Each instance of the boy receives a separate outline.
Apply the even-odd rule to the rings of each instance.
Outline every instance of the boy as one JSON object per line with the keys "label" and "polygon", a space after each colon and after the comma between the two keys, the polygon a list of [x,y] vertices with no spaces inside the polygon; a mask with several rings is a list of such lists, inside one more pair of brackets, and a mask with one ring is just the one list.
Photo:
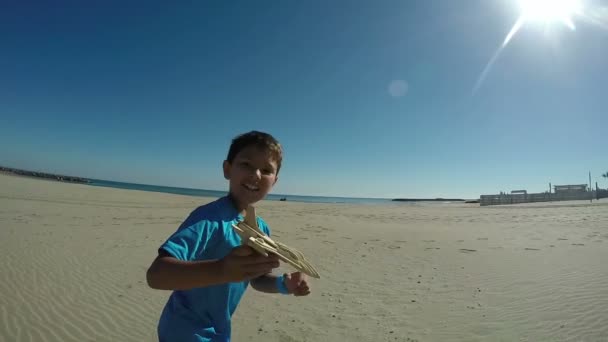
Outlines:
{"label": "boy", "polygon": [[[193,211],[177,230],[159,249],[159,253],[146,273],[149,287],[156,289],[173,290],[160,318],[158,330],[159,341],[231,341],[231,318],[248,284],[260,292],[290,294],[303,297],[310,292],[305,275],[299,272],[277,276],[271,274],[272,270],[280,265],[277,255],[262,256],[247,246],[241,246],[240,238],[231,225],[243,219],[247,207],[263,199],[270,191],[278,179],[282,158],[281,146],[270,134],[252,130],[233,139],[227,158],[223,164],[224,177],[229,181],[229,194]],[[269,228],[261,218],[257,217],[258,227],[269,236]]]}

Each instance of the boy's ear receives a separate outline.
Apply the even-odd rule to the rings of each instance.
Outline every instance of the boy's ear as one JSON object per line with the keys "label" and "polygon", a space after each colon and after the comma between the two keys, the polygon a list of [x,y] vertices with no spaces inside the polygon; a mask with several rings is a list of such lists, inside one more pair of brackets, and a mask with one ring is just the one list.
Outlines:
{"label": "boy's ear", "polygon": [[224,178],[227,180],[229,180],[230,176],[229,177],[230,173],[231,164],[226,160],[223,163],[223,168]]}

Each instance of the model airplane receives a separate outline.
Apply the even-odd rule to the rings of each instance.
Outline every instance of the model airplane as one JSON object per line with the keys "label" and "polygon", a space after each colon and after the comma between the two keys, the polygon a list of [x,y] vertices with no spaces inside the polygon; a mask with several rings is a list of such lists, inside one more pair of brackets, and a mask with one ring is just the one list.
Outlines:
{"label": "model airplane", "polygon": [[302,253],[290,247],[279,242],[275,241],[261,231],[257,224],[255,209],[253,206],[249,206],[246,212],[245,219],[236,225],[232,225],[241,238],[244,245],[248,245],[262,255],[267,256],[269,252],[278,256],[280,260],[288,263],[298,270],[314,278],[320,278],[319,274]]}

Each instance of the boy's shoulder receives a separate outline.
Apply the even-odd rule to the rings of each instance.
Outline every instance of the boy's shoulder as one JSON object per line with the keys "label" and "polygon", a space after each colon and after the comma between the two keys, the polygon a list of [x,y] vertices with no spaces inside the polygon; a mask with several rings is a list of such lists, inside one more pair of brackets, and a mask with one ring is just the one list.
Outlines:
{"label": "boy's shoulder", "polygon": [[[222,197],[198,207],[191,212],[185,221],[181,224],[180,229],[193,226],[204,221],[212,224],[217,223],[219,226],[222,223],[237,220],[242,220],[243,216],[239,214],[228,197]],[[270,229],[267,223],[260,215],[256,215],[258,226],[265,234],[270,235]]]}
{"label": "boy's shoulder", "polygon": [[217,222],[222,222],[231,221],[239,217],[238,211],[236,211],[227,197],[221,197],[217,199],[200,206],[191,211],[187,218],[182,224],[183,227],[190,226],[202,221]]}

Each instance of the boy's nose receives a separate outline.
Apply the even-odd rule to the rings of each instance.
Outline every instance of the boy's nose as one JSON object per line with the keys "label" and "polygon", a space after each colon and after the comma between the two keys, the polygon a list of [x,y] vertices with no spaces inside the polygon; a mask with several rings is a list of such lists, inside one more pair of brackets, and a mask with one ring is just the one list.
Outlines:
{"label": "boy's nose", "polygon": [[258,169],[254,169],[254,175],[256,179],[261,179],[261,171]]}

